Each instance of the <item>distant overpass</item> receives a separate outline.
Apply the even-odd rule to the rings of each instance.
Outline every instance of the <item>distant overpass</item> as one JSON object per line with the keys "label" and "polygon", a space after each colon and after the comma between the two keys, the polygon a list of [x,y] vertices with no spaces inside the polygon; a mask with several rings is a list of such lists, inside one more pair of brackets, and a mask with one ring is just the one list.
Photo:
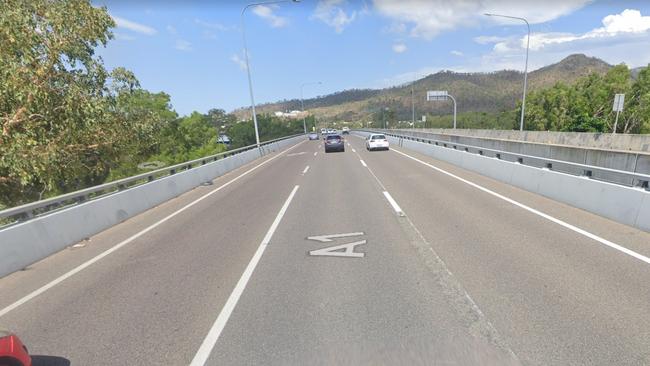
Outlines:
{"label": "distant overpass", "polygon": [[[650,193],[642,186],[609,183],[588,176],[557,171],[558,163],[537,167],[527,161],[452,143],[448,145],[391,131],[391,151],[367,152],[363,144],[367,131],[355,131],[347,139],[346,152],[324,154],[322,141],[307,141],[303,135],[270,143],[261,151],[251,147],[231,156],[186,164],[168,175],[69,205],[34,214],[0,230],[0,251],[6,255],[52,252],[50,237],[67,248],[0,278],[0,326],[14,330],[41,360],[59,356],[74,365],[393,364],[441,363],[476,364],[650,364],[650,213]],[[85,224],[108,227],[89,235]],[[639,182],[646,177],[631,172]]]}

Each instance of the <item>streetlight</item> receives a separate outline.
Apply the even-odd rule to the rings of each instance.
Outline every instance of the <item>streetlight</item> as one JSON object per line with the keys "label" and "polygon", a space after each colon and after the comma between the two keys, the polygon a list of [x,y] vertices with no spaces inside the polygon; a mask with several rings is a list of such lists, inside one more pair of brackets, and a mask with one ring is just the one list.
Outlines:
{"label": "streetlight", "polygon": [[258,125],[256,115],[252,81],[247,47],[247,43],[244,18],[245,12],[248,8],[254,6],[274,4],[290,2],[298,2],[301,0],[276,0],[274,1],[269,1],[263,2],[251,3],[247,5],[242,9],[241,16],[241,20],[243,41],[244,49],[245,61],[248,79],[250,97],[251,99],[251,108],[253,117],[256,140],[256,143],[259,148],[260,142],[259,136]]}
{"label": "streetlight", "polygon": [[322,82],[318,81],[319,82],[310,82],[301,84],[301,108],[303,113],[303,121],[304,131],[305,135],[307,133],[306,126],[306,117],[304,114],[305,113],[304,106],[303,90],[304,86],[309,85],[322,85]]}
{"label": "streetlight", "polygon": [[526,23],[528,31],[527,41],[526,56],[524,76],[524,86],[522,102],[522,107],[520,121],[520,131],[523,131],[524,122],[525,104],[526,97],[527,79],[527,72],[528,60],[530,37],[530,27],[529,23],[525,18],[505,15],[488,13],[483,14],[487,16],[497,17],[501,17],[513,19],[520,20]]}
{"label": "streetlight", "polygon": [[411,93],[412,111],[412,128],[415,128],[415,112],[414,93],[414,85],[415,81],[411,83]]}

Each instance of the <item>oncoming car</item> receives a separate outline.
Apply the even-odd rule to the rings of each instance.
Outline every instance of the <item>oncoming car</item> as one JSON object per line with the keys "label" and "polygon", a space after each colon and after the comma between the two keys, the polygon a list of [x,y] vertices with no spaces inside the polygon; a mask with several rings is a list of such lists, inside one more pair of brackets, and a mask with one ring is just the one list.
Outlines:
{"label": "oncoming car", "polygon": [[370,151],[375,150],[389,150],[389,143],[385,135],[381,134],[370,134],[366,139],[366,149]]}
{"label": "oncoming car", "polygon": [[318,134],[316,132],[312,132],[308,134],[309,141],[310,140],[318,140]]}
{"label": "oncoming car", "polygon": [[339,135],[328,135],[325,140],[324,144],[324,148],[326,153],[332,151],[339,151],[343,152],[344,150],[344,142],[343,138]]}

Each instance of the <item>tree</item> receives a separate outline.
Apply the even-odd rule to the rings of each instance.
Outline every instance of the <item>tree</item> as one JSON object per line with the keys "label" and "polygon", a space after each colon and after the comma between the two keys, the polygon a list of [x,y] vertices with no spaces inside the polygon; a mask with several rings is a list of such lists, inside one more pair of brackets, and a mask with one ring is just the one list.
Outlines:
{"label": "tree", "polygon": [[111,37],[109,30],[114,24],[106,9],[93,7],[88,1],[74,0],[3,0],[0,12],[0,201],[17,203],[29,198],[39,198],[44,191],[54,189],[67,190],[79,185],[103,181],[108,172],[109,162],[116,152],[116,147],[124,135],[123,129],[118,122],[111,119],[108,113],[105,84],[108,74],[94,53],[94,47],[106,44]]}

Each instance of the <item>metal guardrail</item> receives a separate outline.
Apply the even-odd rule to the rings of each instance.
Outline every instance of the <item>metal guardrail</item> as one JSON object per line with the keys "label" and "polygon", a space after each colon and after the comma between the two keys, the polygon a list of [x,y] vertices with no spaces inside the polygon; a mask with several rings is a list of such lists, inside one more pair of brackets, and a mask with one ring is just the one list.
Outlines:
{"label": "metal guardrail", "polygon": [[[0,219],[7,221],[6,224],[11,224],[11,221],[25,221],[37,216],[77,204],[102,197],[166,177],[173,175],[183,170],[187,171],[199,165],[204,165],[210,162],[216,161],[239,153],[257,148],[256,144],[243,147],[162,168],[148,172],[91,187],[46,199],[10,208],[0,211]],[[275,142],[303,135],[302,133],[262,142],[260,145],[260,149]],[[0,222],[0,227],[5,226]]]}
{"label": "metal guardrail", "polygon": [[[495,158],[505,160],[504,158],[508,156],[513,157],[513,162],[525,165],[534,166],[530,164],[526,164],[526,161],[532,161],[543,162],[543,169],[553,170],[553,164],[568,166],[576,168],[582,171],[582,176],[593,178],[593,172],[599,172],[611,174],[629,179],[636,183],[629,186],[637,187],[649,190],[650,175],[646,174],[614,169],[571,162],[567,161],[505,151],[458,143],[441,140],[424,138],[398,134],[383,131],[369,130],[358,130],[364,132],[379,133],[397,138],[410,140],[458,150],[459,147],[466,152],[482,155],[486,152],[492,152]],[[611,183],[622,184],[616,181]],[[474,149],[476,152],[469,151]]]}

